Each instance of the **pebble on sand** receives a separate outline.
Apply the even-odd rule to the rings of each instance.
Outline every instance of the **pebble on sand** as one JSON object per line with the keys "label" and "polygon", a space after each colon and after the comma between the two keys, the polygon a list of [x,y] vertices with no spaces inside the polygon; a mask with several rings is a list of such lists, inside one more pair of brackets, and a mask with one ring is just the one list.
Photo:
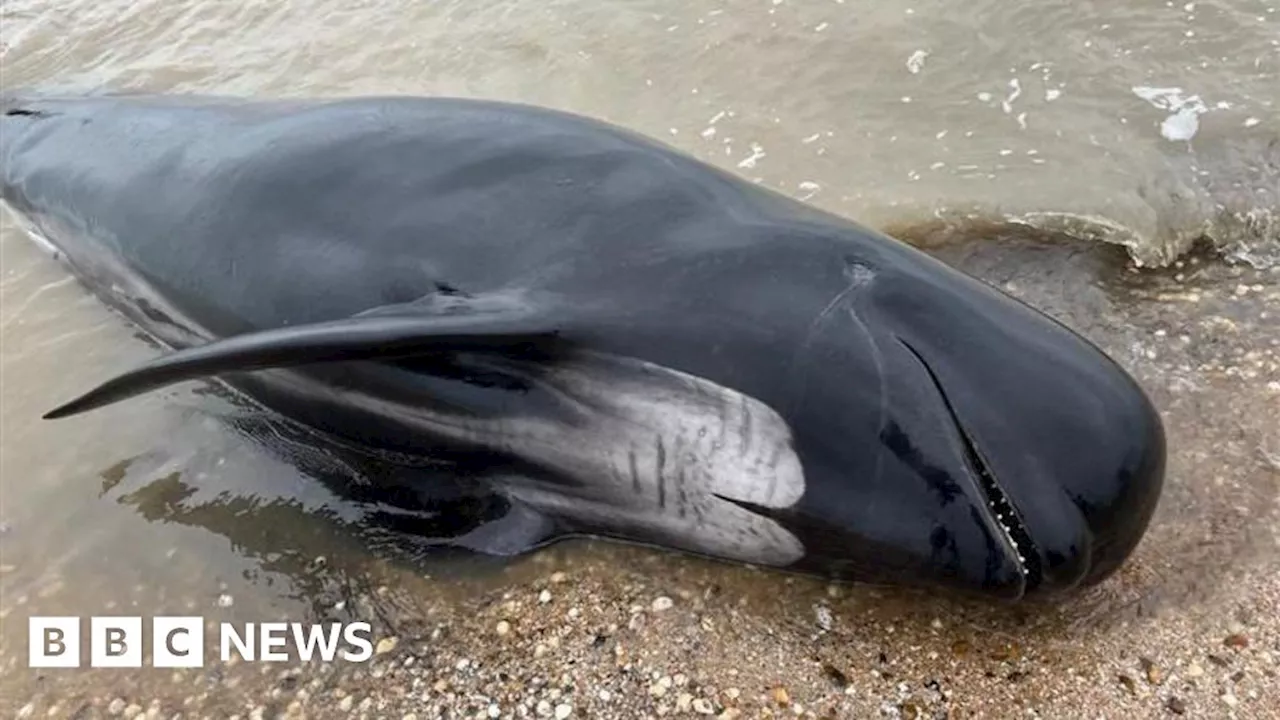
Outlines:
{"label": "pebble on sand", "polygon": [[653,696],[659,698],[665,696],[672,684],[672,679],[668,676],[664,676],[649,686],[649,693]]}
{"label": "pebble on sand", "polygon": [[383,655],[395,649],[398,643],[398,639],[393,636],[391,637],[383,638],[376,644],[375,653],[378,655]]}
{"label": "pebble on sand", "polygon": [[1163,680],[1163,673],[1161,669],[1155,662],[1148,658],[1142,657],[1139,662],[1146,676],[1147,681],[1153,685],[1160,685]]}
{"label": "pebble on sand", "polygon": [[651,607],[654,612],[662,612],[668,610],[673,607],[674,601],[669,596],[660,596],[653,600]]}

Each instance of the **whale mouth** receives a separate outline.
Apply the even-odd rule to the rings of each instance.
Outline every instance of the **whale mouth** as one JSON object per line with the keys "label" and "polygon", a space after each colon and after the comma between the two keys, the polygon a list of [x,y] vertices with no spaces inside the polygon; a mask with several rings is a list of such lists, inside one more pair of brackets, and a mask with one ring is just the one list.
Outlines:
{"label": "whale mouth", "polygon": [[998,532],[1009,552],[1015,557],[1024,581],[1024,593],[1029,592],[1039,586],[1044,576],[1039,552],[1016,508],[997,480],[991,467],[986,461],[974,440],[961,421],[940,380],[924,357],[904,339],[898,338],[899,342],[921,363],[938,393],[961,442],[964,453],[964,461],[976,484],[983,501],[986,519]]}

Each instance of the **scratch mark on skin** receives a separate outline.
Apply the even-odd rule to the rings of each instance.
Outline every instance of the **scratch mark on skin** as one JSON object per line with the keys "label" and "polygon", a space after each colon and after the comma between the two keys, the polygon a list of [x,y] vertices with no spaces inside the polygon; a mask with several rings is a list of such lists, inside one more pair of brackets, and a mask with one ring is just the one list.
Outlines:
{"label": "scratch mark on skin", "polygon": [[678,511],[679,517],[683,519],[687,516],[688,502],[688,497],[686,487],[686,467],[682,462],[677,479],[679,495],[679,507]]}
{"label": "scratch mark on skin", "polygon": [[[797,372],[797,367],[807,354],[821,329],[836,310],[842,307],[846,308],[850,315],[854,316],[853,308],[848,307],[848,301],[854,292],[870,282],[874,277],[874,272],[866,266],[846,257],[843,273],[849,283],[833,296],[826,306],[815,317],[811,323],[804,339],[793,355],[788,368],[788,376],[793,385],[790,401],[793,407],[800,402],[807,379],[807,373]],[[876,365],[879,369],[879,358]]]}
{"label": "scratch mark on skin", "polygon": [[[766,497],[771,503],[776,496],[778,479],[775,473],[771,475]],[[769,459],[768,466],[772,469],[776,469],[781,461],[782,448],[776,446]]]}
{"label": "scratch mark on skin", "polygon": [[657,444],[656,467],[656,473],[658,492],[658,503],[660,508],[666,508],[666,488],[665,465],[666,455],[665,446],[660,435]]}
{"label": "scratch mark on skin", "polygon": [[798,349],[793,364],[806,352],[823,324],[844,302],[853,292],[871,279],[871,272],[862,265],[850,264],[846,268],[844,273],[849,282],[843,289],[836,293],[822,311],[818,313],[810,324],[805,338]]}
{"label": "scratch mark on skin", "polygon": [[[850,319],[866,338],[871,348],[873,358],[879,383],[879,417],[877,425],[877,437],[883,433],[888,421],[888,412],[889,398],[882,351],[875,337],[851,307],[847,312]],[[883,471],[884,454],[886,449],[882,443],[875,454],[876,458],[874,468],[873,477],[877,483],[880,479]]]}
{"label": "scratch mark on skin", "polygon": [[633,491],[639,495],[642,491],[642,485],[639,473],[636,454],[633,448],[628,454]]}

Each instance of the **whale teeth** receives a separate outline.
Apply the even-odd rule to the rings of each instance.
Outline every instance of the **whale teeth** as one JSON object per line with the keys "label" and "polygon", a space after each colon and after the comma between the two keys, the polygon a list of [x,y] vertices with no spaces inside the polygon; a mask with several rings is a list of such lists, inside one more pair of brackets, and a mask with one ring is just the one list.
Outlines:
{"label": "whale teeth", "polygon": [[977,481],[977,488],[992,519],[1007,548],[1018,558],[1019,570],[1025,581],[1025,587],[1028,591],[1041,583],[1042,569],[1035,543],[1016,509],[995,478],[992,469],[985,460],[957,415],[942,384],[923,356],[905,340],[898,338],[899,342],[915,356],[931,379],[954,425],[965,456],[966,463]]}
{"label": "whale teeth", "polygon": [[1020,534],[1017,516],[1009,502],[992,478],[984,465],[977,464],[979,479],[984,489],[988,507],[995,519],[996,523],[1005,539],[1008,543],[1024,572],[1027,572],[1028,554],[1028,548],[1024,547],[1024,543],[1019,541]]}

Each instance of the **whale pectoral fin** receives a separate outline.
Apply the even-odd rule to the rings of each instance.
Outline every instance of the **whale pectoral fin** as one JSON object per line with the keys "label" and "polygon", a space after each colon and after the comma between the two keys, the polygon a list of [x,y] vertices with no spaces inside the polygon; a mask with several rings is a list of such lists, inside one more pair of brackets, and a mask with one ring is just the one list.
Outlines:
{"label": "whale pectoral fin", "polygon": [[534,351],[558,340],[560,330],[533,305],[481,298],[475,301],[451,301],[448,306],[415,303],[378,308],[347,319],[252,332],[173,352],[113,378],[77,398],[43,415],[45,419],[63,418],[95,409],[174,383],[222,374],[322,363],[377,360],[399,360],[433,354],[464,351],[509,353]]}

